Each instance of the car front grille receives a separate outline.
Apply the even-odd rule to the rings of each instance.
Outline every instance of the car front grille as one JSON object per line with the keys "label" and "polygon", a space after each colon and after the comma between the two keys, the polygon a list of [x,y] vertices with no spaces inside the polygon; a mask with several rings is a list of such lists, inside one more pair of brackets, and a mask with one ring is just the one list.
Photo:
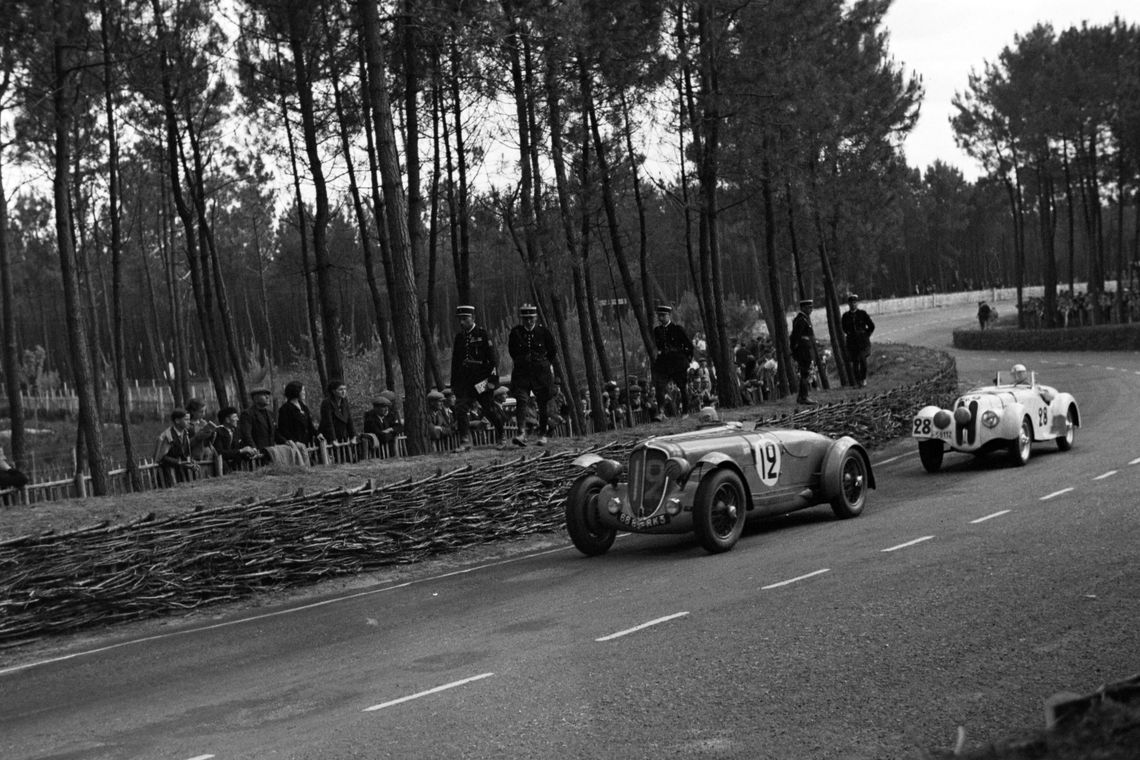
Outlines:
{"label": "car front grille", "polygon": [[[979,405],[977,400],[971,400],[968,406],[968,410],[970,413],[970,420],[966,423],[956,423],[956,430],[957,446],[967,445],[972,446],[975,444],[979,414],[978,413]],[[966,406],[963,402],[959,406]]]}
{"label": "car front grille", "polygon": [[630,505],[634,508],[637,517],[649,517],[660,507],[666,483],[665,467],[667,459],[665,452],[654,448],[644,447],[632,453],[629,464]]}

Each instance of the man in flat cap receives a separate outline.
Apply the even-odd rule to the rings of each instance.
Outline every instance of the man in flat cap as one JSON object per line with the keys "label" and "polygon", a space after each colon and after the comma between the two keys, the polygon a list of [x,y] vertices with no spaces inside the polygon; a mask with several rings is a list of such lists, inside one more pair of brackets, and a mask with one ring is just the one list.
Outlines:
{"label": "man in flat cap", "polygon": [[531,304],[523,304],[519,310],[520,323],[512,328],[508,337],[508,349],[513,361],[511,377],[511,393],[516,400],[515,412],[518,432],[513,441],[515,445],[525,446],[527,441],[526,418],[530,394],[534,392],[538,413],[537,444],[546,445],[549,432],[549,417],[548,408],[553,389],[554,377],[552,365],[556,357],[556,349],[553,336],[545,326],[537,324],[537,307]]}
{"label": "man in flat cap", "polygon": [[480,405],[495,431],[496,443],[502,444],[504,432],[504,421],[494,402],[493,393],[499,381],[497,353],[487,329],[475,324],[473,305],[461,305],[455,309],[460,328],[453,342],[450,382],[456,396],[456,421],[460,438],[459,451],[470,450],[472,444],[470,432],[470,411],[476,404]]}
{"label": "man in flat cap", "polygon": [[270,411],[272,392],[266,388],[258,388],[250,392],[251,404],[240,414],[238,423],[239,439],[256,448],[261,462],[267,462],[269,457],[267,450],[272,446],[283,443],[284,439],[277,430],[276,416]]}
{"label": "man in flat cap", "polygon": [[790,352],[797,365],[799,377],[797,403],[809,405],[817,403],[808,397],[810,378],[814,357],[814,332],[811,321],[811,314],[814,302],[810,299],[804,299],[799,302],[799,312],[794,316],[789,341]]}
{"label": "man in flat cap", "polygon": [[680,415],[685,416],[689,410],[688,369],[693,357],[694,349],[693,343],[682,327],[672,321],[672,306],[661,304],[656,307],[657,324],[653,328],[652,335],[656,353],[651,369],[658,413],[654,420],[659,421],[664,410],[668,384],[671,380],[680,391],[681,401]]}
{"label": "man in flat cap", "polygon": [[841,324],[844,335],[848,357],[852,365],[855,384],[859,387],[866,387],[867,365],[867,359],[870,347],[870,337],[875,328],[874,322],[866,311],[859,308],[859,297],[852,292],[848,297],[849,310],[842,315]]}

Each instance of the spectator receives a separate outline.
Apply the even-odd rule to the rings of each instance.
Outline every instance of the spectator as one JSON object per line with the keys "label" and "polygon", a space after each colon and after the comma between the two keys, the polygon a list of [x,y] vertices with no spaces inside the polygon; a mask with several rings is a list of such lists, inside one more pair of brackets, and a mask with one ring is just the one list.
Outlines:
{"label": "spectator", "polygon": [[537,408],[537,445],[546,445],[549,431],[549,416],[548,407],[554,383],[553,363],[556,356],[556,348],[553,336],[545,326],[537,324],[537,307],[531,304],[523,304],[519,310],[520,323],[511,329],[508,339],[508,349],[513,362],[511,378],[511,391],[516,400],[516,424],[518,432],[513,439],[514,445],[525,446],[527,442],[526,416],[531,392],[535,396]]}
{"label": "spectator", "polygon": [[427,394],[428,406],[428,414],[429,436],[431,440],[438,441],[452,434],[454,427],[454,416],[452,411],[445,403],[446,399],[444,394],[437,390],[432,390]]}
{"label": "spectator", "polygon": [[160,433],[157,440],[154,458],[158,463],[166,484],[170,485],[190,479],[198,474],[200,468],[192,453],[188,414],[183,408],[176,408],[170,414],[171,425]]}
{"label": "spectator", "polygon": [[456,395],[456,417],[460,438],[459,451],[466,451],[471,449],[470,415],[476,405],[481,407],[495,430],[496,445],[503,446],[504,421],[493,401],[494,390],[499,382],[497,353],[488,331],[476,324],[474,319],[475,307],[468,305],[457,306],[456,316],[459,321],[459,330],[454,339],[451,366],[451,383]]}
{"label": "spectator", "polygon": [[238,424],[239,440],[258,449],[262,463],[269,461],[269,448],[285,442],[278,432],[276,421],[270,410],[272,392],[264,387],[251,391],[251,405],[241,413]]}
{"label": "spectator", "polygon": [[315,420],[305,402],[305,386],[299,381],[291,381],[285,386],[284,393],[286,401],[278,410],[278,432],[285,440],[306,448],[316,442],[319,435]]}
{"label": "spectator", "polygon": [[2,447],[0,447],[0,488],[12,488],[19,489],[25,487],[29,480],[26,475],[11,465],[8,461]]}
{"label": "spectator", "polygon": [[814,332],[811,322],[811,315],[813,304],[812,299],[804,299],[799,302],[800,310],[794,317],[789,341],[791,354],[797,365],[799,376],[797,403],[811,405],[816,403],[809,395],[810,380],[814,363]]}
{"label": "spectator", "polygon": [[347,397],[347,388],[344,382],[335,379],[328,384],[326,397],[322,402],[320,409],[320,425],[319,430],[326,440],[332,442],[355,442],[356,434]]}
{"label": "spectator", "polygon": [[658,324],[654,326],[652,335],[656,354],[652,367],[652,375],[659,414],[653,420],[660,421],[662,412],[666,409],[664,400],[668,383],[672,382],[681,390],[681,404],[682,414],[687,413],[689,402],[687,386],[687,369],[693,357],[694,346],[683,328],[671,320],[672,307],[667,305],[659,305],[656,309]]}
{"label": "spectator", "polygon": [[191,437],[191,448],[192,458],[196,461],[212,461],[217,454],[213,446],[216,425],[206,418],[206,405],[201,399],[191,398],[186,403],[186,409],[188,421],[188,430]]}
{"label": "spectator", "polygon": [[991,308],[985,300],[979,302],[977,316],[981,331],[985,329],[990,319],[991,312]]}
{"label": "spectator", "polygon": [[874,322],[866,311],[859,308],[857,295],[853,293],[848,296],[849,310],[841,317],[841,323],[849,358],[851,362],[853,371],[855,384],[859,387],[866,387],[867,363],[870,346],[870,338],[875,328]]}
{"label": "spectator", "polygon": [[228,467],[235,468],[255,462],[260,456],[258,449],[249,442],[242,439],[238,425],[239,413],[235,407],[224,407],[217,412],[218,424],[216,428],[213,446],[217,453]]}
{"label": "spectator", "polygon": [[381,454],[385,456],[393,456],[396,452],[396,440],[403,430],[403,425],[399,415],[395,408],[397,399],[395,392],[386,389],[373,402],[373,408],[365,414],[364,425],[364,432],[375,437],[380,447]]}

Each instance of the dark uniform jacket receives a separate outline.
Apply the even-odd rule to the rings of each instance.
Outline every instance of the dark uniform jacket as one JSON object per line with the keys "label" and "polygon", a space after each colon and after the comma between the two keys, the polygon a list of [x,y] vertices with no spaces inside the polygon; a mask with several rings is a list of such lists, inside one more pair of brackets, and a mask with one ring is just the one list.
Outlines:
{"label": "dark uniform jacket", "polygon": [[843,313],[841,320],[841,326],[846,338],[848,351],[855,355],[865,353],[870,347],[870,337],[876,327],[869,314],[861,309],[855,309]]}
{"label": "dark uniform jacket", "polygon": [[513,361],[511,379],[513,383],[523,378],[533,383],[549,386],[553,385],[553,376],[551,366],[556,356],[556,347],[552,334],[545,326],[535,325],[531,330],[521,325],[516,325],[510,332],[508,338],[508,349]]}
{"label": "dark uniform jacket", "polygon": [[307,406],[302,402],[299,406],[290,401],[283,404],[278,411],[278,434],[286,440],[298,442],[307,446],[312,444],[318,432],[312,415]]}
{"label": "dark uniform jacket", "polygon": [[498,359],[496,350],[486,329],[476,324],[471,330],[458,333],[454,340],[451,367],[451,385],[457,396],[464,396],[472,398],[478,395],[473,385],[484,380],[491,380],[494,384],[498,383],[497,369]]}
{"label": "dark uniform jacket", "polygon": [[344,441],[352,439],[356,436],[348,400],[339,398],[334,399],[326,398],[322,403],[320,410],[320,431],[328,441]]}
{"label": "dark uniform jacket", "polygon": [[657,352],[652,368],[654,372],[671,377],[681,376],[685,377],[694,352],[694,347],[691,340],[679,324],[672,322],[663,325],[658,324],[653,327],[652,335]]}
{"label": "dark uniform jacket", "polygon": [[789,340],[791,354],[798,364],[810,364],[813,359],[814,332],[809,315],[800,310],[793,318],[792,329]]}

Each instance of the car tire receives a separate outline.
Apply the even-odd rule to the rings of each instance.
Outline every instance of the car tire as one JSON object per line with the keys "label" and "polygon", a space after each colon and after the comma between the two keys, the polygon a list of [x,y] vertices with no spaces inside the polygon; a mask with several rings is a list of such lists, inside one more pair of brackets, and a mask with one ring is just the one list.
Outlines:
{"label": "car tire", "polygon": [[1029,417],[1024,417],[1021,424],[1018,437],[1009,442],[1009,455],[1011,462],[1014,466],[1024,466],[1029,460],[1031,452],[1031,447],[1033,439],[1032,430],[1032,423]]}
{"label": "car tire", "polygon": [[924,440],[919,442],[918,447],[920,460],[924,469],[929,473],[937,473],[941,467],[944,455],[944,446],[941,440]]}
{"label": "car tire", "polygon": [[703,548],[710,553],[720,553],[730,550],[741,536],[747,512],[746,493],[740,478],[730,469],[717,469],[706,477],[699,486],[693,508],[694,530]]}
{"label": "car tire", "polygon": [[597,556],[606,553],[615,541],[617,530],[606,526],[600,520],[598,497],[606,482],[591,472],[579,477],[571,487],[567,498],[565,510],[567,530],[575,547],[586,556]]}
{"label": "car tire", "polygon": [[1066,411],[1066,433],[1056,439],[1057,448],[1063,452],[1071,450],[1075,440],[1075,429],[1073,408],[1071,405]]}
{"label": "car tire", "polygon": [[860,515],[865,505],[869,483],[867,463],[858,451],[849,449],[842,456],[838,470],[838,482],[829,484],[828,492],[835,494],[830,502],[834,514],[841,519],[848,519]]}

